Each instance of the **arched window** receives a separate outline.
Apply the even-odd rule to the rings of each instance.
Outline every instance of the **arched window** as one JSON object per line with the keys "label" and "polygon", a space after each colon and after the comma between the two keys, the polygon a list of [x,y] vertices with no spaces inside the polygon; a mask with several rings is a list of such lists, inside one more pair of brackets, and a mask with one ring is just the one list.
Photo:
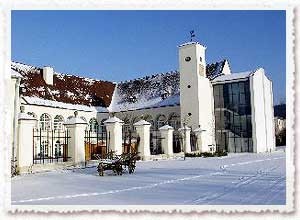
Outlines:
{"label": "arched window", "polygon": [[47,114],[45,113],[41,115],[40,118],[40,129],[43,130],[51,130],[51,117]]}
{"label": "arched window", "polygon": [[124,122],[123,128],[125,132],[129,132],[130,128],[131,130],[131,126],[130,119],[128,118],[126,118],[123,120]]}
{"label": "arched window", "polygon": [[141,117],[135,117],[134,119],[133,117],[132,124],[132,125],[137,122],[141,120]]}
{"label": "arched window", "polygon": [[145,117],[144,115],[144,120],[150,123],[151,123],[151,128],[154,128],[154,121],[152,116],[150,115],[146,115]]}
{"label": "arched window", "polygon": [[59,115],[56,115],[54,119],[54,128],[55,130],[59,130],[63,129],[63,126],[64,120],[63,116]]}
{"label": "arched window", "polygon": [[96,119],[97,118],[91,118],[89,122],[89,130],[92,132],[96,132],[98,129],[98,123]]}
{"label": "arched window", "polygon": [[173,127],[173,128],[177,130],[178,129],[179,129],[181,125],[180,116],[175,113],[171,113],[173,114],[170,114],[168,122],[169,125]]}
{"label": "arched window", "polygon": [[99,128],[99,131],[102,132],[106,132],[106,125],[105,127],[104,122],[108,119],[106,118],[102,120],[101,121]]}
{"label": "arched window", "polygon": [[157,118],[156,123],[156,127],[157,129],[165,125],[166,123],[166,117],[163,115],[159,115]]}

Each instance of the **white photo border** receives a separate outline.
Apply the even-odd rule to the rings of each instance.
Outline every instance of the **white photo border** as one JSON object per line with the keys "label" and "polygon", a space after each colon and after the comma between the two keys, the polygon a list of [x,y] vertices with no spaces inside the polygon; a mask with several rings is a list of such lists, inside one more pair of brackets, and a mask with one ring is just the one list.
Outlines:
{"label": "white photo border", "polygon": [[[280,4],[268,4],[263,1],[262,5],[258,2],[247,6],[248,10],[286,10],[286,76],[287,132],[286,163],[286,205],[193,205],[186,206],[182,205],[162,205],[158,206],[148,205],[140,205],[109,206],[99,205],[94,206],[74,205],[53,205],[49,206],[33,205],[11,205],[10,164],[10,147],[6,147],[1,150],[6,155],[3,166],[6,168],[4,173],[5,187],[5,210],[12,213],[29,211],[40,212],[57,212],[61,213],[85,211],[90,212],[112,211],[121,212],[140,212],[144,211],[159,212],[174,212],[187,213],[192,212],[196,213],[209,212],[223,213],[266,212],[291,213],[295,209],[294,205],[295,201],[294,195],[295,191],[295,156],[294,152],[295,144],[295,123],[294,105],[295,101],[295,87],[294,38],[294,9],[292,5]],[[53,1],[45,0],[47,1],[13,1],[7,4],[2,3],[3,9],[0,20],[2,24],[0,36],[4,43],[0,49],[2,50],[1,66],[4,73],[3,77],[4,81],[1,80],[0,87],[7,89],[8,82],[10,78],[11,48],[11,10],[83,10],[132,9],[136,10],[138,9],[155,10],[159,9],[168,10],[245,10],[245,5],[237,4],[217,4],[214,0],[207,3],[192,1],[188,4],[177,2],[167,4],[149,4],[145,5],[145,1],[140,1],[143,3],[129,4],[124,4],[123,2],[115,1],[116,3],[105,2],[100,4],[97,0],[90,0],[78,2],[73,0]],[[10,123],[8,108],[4,95],[6,90],[3,91],[1,102],[4,106],[4,123]],[[10,146],[9,136],[9,132],[5,132],[4,146]]]}

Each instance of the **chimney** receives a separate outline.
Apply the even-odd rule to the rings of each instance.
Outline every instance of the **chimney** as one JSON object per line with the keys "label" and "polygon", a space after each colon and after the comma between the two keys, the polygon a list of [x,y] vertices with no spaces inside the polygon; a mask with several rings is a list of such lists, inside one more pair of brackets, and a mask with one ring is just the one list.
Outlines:
{"label": "chimney", "polygon": [[46,84],[49,85],[53,85],[53,75],[54,71],[52,67],[45,66],[44,68],[43,66],[43,73],[42,71],[43,77],[43,78]]}

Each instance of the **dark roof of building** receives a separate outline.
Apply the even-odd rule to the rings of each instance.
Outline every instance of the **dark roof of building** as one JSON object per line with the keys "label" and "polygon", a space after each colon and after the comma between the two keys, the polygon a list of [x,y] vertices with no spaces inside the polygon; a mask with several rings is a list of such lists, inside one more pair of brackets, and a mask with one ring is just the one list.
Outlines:
{"label": "dark roof of building", "polygon": [[206,66],[206,74],[209,79],[212,79],[219,75],[222,71],[226,62],[225,58],[224,60],[223,60],[219,62],[208,64]]}
{"label": "dark roof of building", "polygon": [[19,63],[12,62],[11,67],[14,70],[20,73],[23,77],[21,80],[21,87],[20,94],[24,96],[41,98],[48,100],[66,103],[77,104],[91,106],[97,106],[108,107],[111,101],[113,92],[115,88],[115,84],[111,82],[91,79],[77,76],[58,73],[55,72],[53,76],[53,85],[47,85],[44,80],[42,74],[42,69],[35,67]]}

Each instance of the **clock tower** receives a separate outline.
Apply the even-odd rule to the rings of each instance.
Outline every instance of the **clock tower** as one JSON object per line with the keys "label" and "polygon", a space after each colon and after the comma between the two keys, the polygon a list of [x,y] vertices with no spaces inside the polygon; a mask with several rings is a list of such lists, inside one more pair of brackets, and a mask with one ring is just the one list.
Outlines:
{"label": "clock tower", "polygon": [[213,130],[214,132],[213,99],[213,93],[212,86],[209,79],[206,76],[206,64],[205,53],[206,47],[205,47],[197,42],[189,42],[179,46],[179,60],[180,82],[180,99],[181,119],[182,127],[184,123],[194,130],[200,126],[204,130],[202,136],[202,144],[201,149],[207,152],[213,143],[214,137]]}

